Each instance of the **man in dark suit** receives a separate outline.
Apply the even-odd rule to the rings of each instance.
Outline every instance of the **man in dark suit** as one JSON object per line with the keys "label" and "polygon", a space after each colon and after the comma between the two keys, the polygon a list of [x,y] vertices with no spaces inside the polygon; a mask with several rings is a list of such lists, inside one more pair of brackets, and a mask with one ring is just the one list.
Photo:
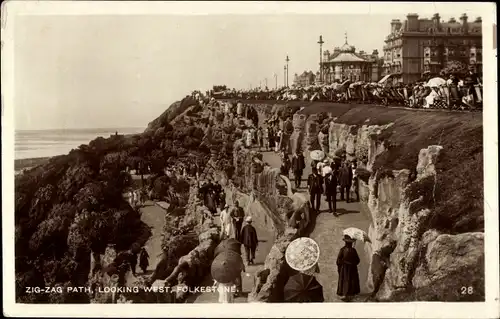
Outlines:
{"label": "man in dark suit", "polygon": [[338,176],[338,173],[336,169],[334,169],[324,177],[325,191],[326,199],[328,203],[329,208],[329,212],[335,214],[333,215],[337,216],[336,206],[337,196]]}
{"label": "man in dark suit", "polygon": [[292,159],[292,169],[294,176],[295,183],[295,187],[298,188],[300,187],[303,171],[305,167],[305,161],[304,157],[301,153],[297,151],[294,155]]}
{"label": "man in dark suit", "polygon": [[310,197],[311,208],[317,212],[321,211],[320,210],[321,199],[321,195],[323,192],[323,178],[316,169],[313,169],[312,173],[309,175],[307,184],[309,189]]}
{"label": "man in dark suit", "polygon": [[[349,165],[347,161],[345,161],[342,166],[339,172],[339,182],[341,189],[341,200],[345,199],[348,204],[350,201],[349,197],[350,193],[350,190],[352,183],[353,174],[350,166]],[[346,193],[346,197],[344,197],[344,193]]]}

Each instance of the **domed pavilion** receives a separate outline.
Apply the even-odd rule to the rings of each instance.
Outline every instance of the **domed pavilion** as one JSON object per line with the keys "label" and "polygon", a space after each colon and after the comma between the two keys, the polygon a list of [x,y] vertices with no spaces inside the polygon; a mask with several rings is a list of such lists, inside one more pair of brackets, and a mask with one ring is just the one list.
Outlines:
{"label": "domed pavilion", "polygon": [[371,55],[365,53],[364,51],[356,52],[356,48],[348,43],[347,38],[347,34],[345,34],[345,42],[343,46],[339,47],[335,47],[333,53],[330,53],[327,49],[323,54],[323,62],[320,64],[323,69],[323,82],[329,84],[337,81],[341,82],[345,80],[356,81],[363,81],[367,82],[378,81],[381,75],[381,60],[378,56],[378,51],[375,49]]}

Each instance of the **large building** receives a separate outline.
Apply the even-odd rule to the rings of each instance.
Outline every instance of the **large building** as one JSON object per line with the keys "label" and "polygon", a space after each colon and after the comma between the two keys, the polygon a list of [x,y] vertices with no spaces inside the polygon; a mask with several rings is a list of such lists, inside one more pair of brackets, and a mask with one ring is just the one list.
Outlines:
{"label": "large building", "polygon": [[482,20],[478,18],[471,22],[464,13],[460,18],[460,23],[453,18],[446,22],[441,20],[439,14],[435,14],[431,19],[420,19],[417,14],[407,14],[407,21],[391,20],[391,32],[386,38],[384,48],[384,74],[395,74],[395,79],[400,82],[411,83],[419,80],[424,72],[428,71],[433,74],[437,74],[451,63],[456,62],[467,65],[473,65],[479,74],[482,70]]}
{"label": "large building", "polygon": [[307,86],[315,84],[316,76],[312,71],[304,71],[301,75],[295,74],[293,83],[296,85],[301,86]]}
{"label": "large building", "polygon": [[378,81],[382,75],[382,69],[381,71],[382,61],[378,56],[378,52],[376,49],[370,54],[363,51],[356,52],[356,48],[348,43],[346,34],[344,46],[340,47],[335,47],[331,54],[327,49],[323,54],[323,60],[321,63],[321,67],[323,71],[323,82],[328,84],[346,79],[353,81],[362,81],[369,82]]}

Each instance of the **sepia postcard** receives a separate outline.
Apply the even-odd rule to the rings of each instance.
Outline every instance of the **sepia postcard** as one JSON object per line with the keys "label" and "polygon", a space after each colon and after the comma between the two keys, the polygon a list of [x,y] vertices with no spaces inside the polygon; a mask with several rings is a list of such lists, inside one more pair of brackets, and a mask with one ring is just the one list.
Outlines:
{"label": "sepia postcard", "polygon": [[2,166],[3,310],[5,316],[50,317],[144,317],[447,318],[499,318],[499,264],[496,4],[484,2],[361,2],[9,1],[2,3]]}

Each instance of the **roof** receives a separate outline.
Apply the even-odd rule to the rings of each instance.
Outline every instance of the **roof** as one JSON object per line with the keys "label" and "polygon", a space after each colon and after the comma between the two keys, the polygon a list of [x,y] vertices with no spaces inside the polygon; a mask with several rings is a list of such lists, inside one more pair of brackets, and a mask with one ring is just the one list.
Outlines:
{"label": "roof", "polygon": [[341,48],[340,46],[340,52],[355,52],[355,48],[354,47],[350,45],[346,42]]}
{"label": "roof", "polygon": [[341,52],[335,56],[328,61],[329,62],[371,62],[357,55],[357,54],[349,52]]}

